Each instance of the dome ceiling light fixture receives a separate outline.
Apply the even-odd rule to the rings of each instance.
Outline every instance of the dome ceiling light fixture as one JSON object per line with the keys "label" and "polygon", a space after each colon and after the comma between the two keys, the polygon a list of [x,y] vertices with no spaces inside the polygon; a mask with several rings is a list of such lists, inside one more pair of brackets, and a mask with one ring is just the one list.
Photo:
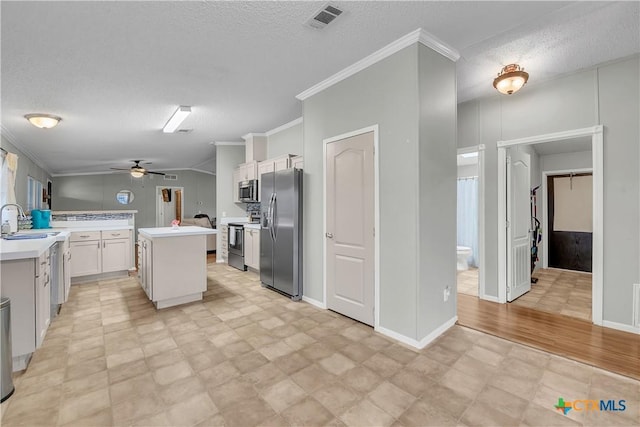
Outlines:
{"label": "dome ceiling light fixture", "polygon": [[498,75],[493,81],[493,85],[500,93],[510,95],[516,92],[520,89],[528,82],[529,74],[517,64],[510,64],[505,66],[504,66]]}
{"label": "dome ceiling light fixture", "polygon": [[29,114],[24,116],[32,125],[38,128],[45,129],[49,129],[55,127],[62,119],[57,116],[49,114],[37,113]]}

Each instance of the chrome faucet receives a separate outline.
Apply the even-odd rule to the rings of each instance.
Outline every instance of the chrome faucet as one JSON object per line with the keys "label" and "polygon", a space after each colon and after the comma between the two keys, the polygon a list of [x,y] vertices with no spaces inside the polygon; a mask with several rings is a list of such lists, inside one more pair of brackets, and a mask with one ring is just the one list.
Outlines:
{"label": "chrome faucet", "polygon": [[[6,207],[13,206],[17,207],[18,211],[19,214],[22,219],[26,219],[26,217],[23,209],[20,205],[12,203],[8,204],[4,204],[0,209],[0,222],[2,218],[2,213]],[[2,236],[10,234],[12,234],[9,228],[9,231],[6,231],[4,227],[2,227],[2,233],[1,231]]]}

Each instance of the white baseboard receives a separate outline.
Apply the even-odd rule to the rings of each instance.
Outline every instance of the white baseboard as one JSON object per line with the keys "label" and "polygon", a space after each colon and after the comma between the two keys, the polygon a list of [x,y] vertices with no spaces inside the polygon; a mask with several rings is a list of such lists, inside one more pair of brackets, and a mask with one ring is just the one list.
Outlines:
{"label": "white baseboard", "polygon": [[381,326],[376,327],[375,330],[380,333],[403,343],[418,349],[423,349],[430,343],[451,327],[457,322],[457,316],[454,317],[445,322],[425,337],[419,341],[383,327]]}
{"label": "white baseboard", "polygon": [[216,259],[216,263],[226,263],[226,261],[224,259],[220,258],[221,259]]}
{"label": "white baseboard", "polygon": [[629,325],[616,322],[609,321],[603,320],[602,325],[604,327],[605,327],[632,333],[640,335],[640,328]]}
{"label": "white baseboard", "polygon": [[324,303],[304,295],[302,297],[302,301],[306,302],[312,305],[322,309],[327,309],[326,304]]}

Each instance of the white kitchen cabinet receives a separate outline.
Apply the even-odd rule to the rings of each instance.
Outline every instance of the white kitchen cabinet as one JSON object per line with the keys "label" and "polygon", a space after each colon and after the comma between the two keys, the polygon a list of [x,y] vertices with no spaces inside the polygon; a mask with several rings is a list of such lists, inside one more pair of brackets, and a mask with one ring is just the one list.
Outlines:
{"label": "white kitchen cabinet", "polygon": [[71,241],[70,245],[71,255],[71,277],[85,276],[87,275],[100,274],[102,271],[102,264],[101,240]]}
{"label": "white kitchen cabinet", "polygon": [[130,236],[131,230],[105,230],[101,232],[102,240],[102,271],[103,273],[127,270],[131,267],[131,240]]}
{"label": "white kitchen cabinet", "polygon": [[221,231],[221,252],[220,254],[222,259],[225,263],[228,262],[228,225],[221,225],[220,229]]}
{"label": "white kitchen cabinet", "polygon": [[258,179],[258,161],[253,161],[241,164],[234,170],[233,175],[233,198],[234,202],[239,203],[238,184],[243,181]]}
{"label": "white kitchen cabinet", "polygon": [[245,265],[255,270],[259,270],[260,264],[260,230],[253,229],[249,228],[244,228],[244,253]]}
{"label": "white kitchen cabinet", "polygon": [[142,262],[143,276],[141,280],[141,285],[155,306],[160,309],[190,302],[201,300],[207,288],[207,274],[206,235],[215,234],[215,230],[192,226],[184,226],[175,231],[165,227],[139,229],[139,241],[143,245]]}
{"label": "white kitchen cabinet", "polygon": [[122,271],[126,271],[133,267],[131,230],[127,229],[109,230],[86,232],[71,232],[71,277],[77,277]]}
{"label": "white kitchen cabinet", "polygon": [[49,250],[36,258],[31,258],[3,261],[0,269],[1,281],[1,296],[11,298],[11,331],[13,370],[17,371],[25,369],[31,354],[41,345],[50,322],[50,269]]}
{"label": "white kitchen cabinet", "polygon": [[35,303],[36,325],[35,335],[36,343],[36,348],[40,347],[43,341],[50,323],[51,293],[51,281],[50,260],[49,251],[46,251],[38,260],[38,264],[37,268],[38,274],[36,277],[36,299]]}
{"label": "white kitchen cabinet", "polygon": [[153,246],[151,240],[139,235],[138,242],[139,257],[138,260],[139,261],[138,276],[141,286],[151,301],[153,298],[151,282],[152,284],[152,262]]}
{"label": "white kitchen cabinet", "polygon": [[261,186],[262,174],[272,172],[276,171],[275,170],[275,165],[273,161],[274,160],[266,160],[259,163],[258,166],[258,201],[261,201]]}
{"label": "white kitchen cabinet", "polygon": [[288,169],[290,166],[290,155],[285,155],[287,156],[282,156],[274,159],[274,170],[277,171]]}
{"label": "white kitchen cabinet", "polygon": [[242,172],[240,168],[236,168],[233,172],[233,201],[237,203],[239,203],[239,184],[242,180],[241,175],[242,177]]}
{"label": "white kitchen cabinet", "polygon": [[291,164],[291,168],[299,169],[302,170],[304,165],[303,156],[295,156],[290,159]]}

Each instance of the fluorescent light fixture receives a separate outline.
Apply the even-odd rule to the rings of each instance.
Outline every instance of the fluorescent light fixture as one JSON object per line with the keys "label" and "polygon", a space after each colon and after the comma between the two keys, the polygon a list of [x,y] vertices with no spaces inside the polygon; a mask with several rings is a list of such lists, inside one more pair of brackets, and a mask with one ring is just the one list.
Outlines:
{"label": "fluorescent light fixture", "polygon": [[59,117],[54,115],[48,114],[34,113],[36,114],[28,114],[24,116],[33,126],[44,129],[49,129],[55,127],[62,119]]}
{"label": "fluorescent light fixture", "polygon": [[181,124],[184,120],[191,112],[191,106],[179,106],[172,116],[166,124],[163,129],[163,133],[172,133],[176,131],[176,130]]}
{"label": "fluorescent light fixture", "polygon": [[478,152],[472,152],[468,153],[465,153],[461,154],[461,157],[466,158],[473,158],[478,157]]}

